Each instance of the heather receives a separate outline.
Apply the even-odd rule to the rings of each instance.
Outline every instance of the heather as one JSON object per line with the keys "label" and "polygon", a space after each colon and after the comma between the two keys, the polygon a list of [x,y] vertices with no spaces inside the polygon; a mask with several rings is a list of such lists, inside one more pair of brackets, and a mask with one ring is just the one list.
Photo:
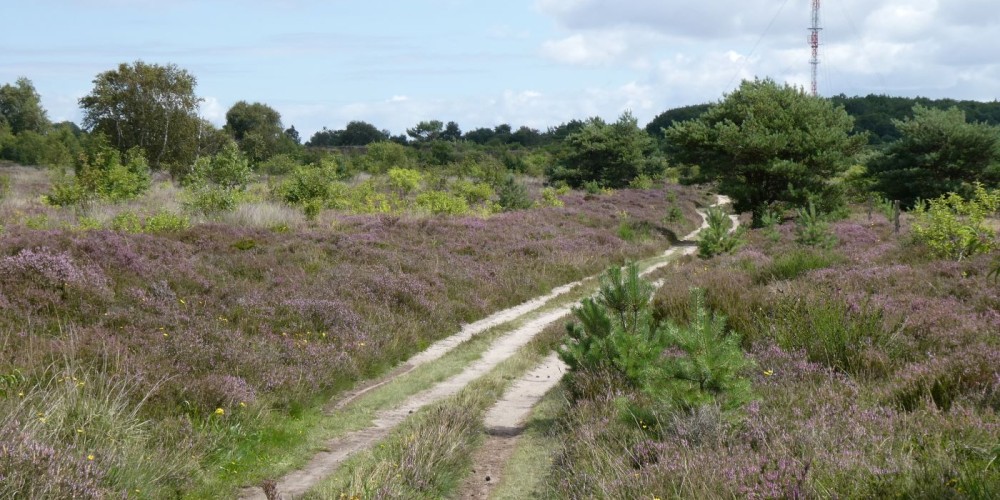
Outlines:
{"label": "heather", "polygon": [[[0,463],[6,493],[45,498],[139,495],[154,497],[207,493],[206,484],[230,489],[263,470],[286,468],[283,448],[302,447],[305,438],[295,432],[297,418],[314,414],[331,397],[357,380],[377,374],[466,323],[612,265],[661,251],[675,235],[692,230],[697,192],[672,187],[594,195],[572,192],[561,195],[563,206],[506,212],[487,217],[435,217],[401,214],[364,215],[327,211],[313,223],[292,217],[292,223],[271,227],[173,219],[135,209],[143,216],[117,230],[81,226],[71,214],[25,202],[3,204],[4,228],[0,244],[0,375],[4,375],[0,401],[0,433],[8,444]],[[50,223],[31,229],[27,212],[49,216]],[[673,207],[684,211],[682,219],[665,217]],[[623,226],[638,228],[625,240],[619,235]]]}
{"label": "heather", "polygon": [[[938,257],[926,241],[910,231],[910,217],[905,217],[899,234],[884,216],[856,213],[803,237],[801,217],[748,233],[746,245],[731,254],[681,264],[663,276],[667,284],[653,296],[654,317],[672,321],[693,321],[688,290],[704,289],[706,306],[727,318],[727,327],[737,333],[754,367],[747,371],[753,396],[735,419],[720,403],[710,401],[687,410],[661,413],[654,421],[623,418],[623,412],[646,397],[623,377],[590,372],[573,374],[570,396],[557,418],[555,436],[562,443],[554,457],[545,495],[559,497],[809,498],[814,497],[995,498],[1000,492],[1000,336],[1000,287],[989,274],[995,265],[996,253],[965,256],[960,260]],[[678,354],[669,348],[660,355],[667,359]]]}

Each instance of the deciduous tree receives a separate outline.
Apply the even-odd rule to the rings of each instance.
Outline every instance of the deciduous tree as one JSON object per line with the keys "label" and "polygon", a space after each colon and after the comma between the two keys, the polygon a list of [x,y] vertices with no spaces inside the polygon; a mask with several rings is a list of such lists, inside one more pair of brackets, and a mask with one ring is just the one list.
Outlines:
{"label": "deciduous tree", "polygon": [[191,163],[197,153],[199,122],[197,111],[200,100],[195,94],[196,78],[189,73],[173,64],[161,65],[137,61],[131,64],[121,63],[117,69],[96,75],[92,92],[79,100],[84,112],[84,127],[90,130],[104,133],[119,151],[124,152],[134,147],[142,148],[155,168],[167,163],[184,164]]}
{"label": "deciduous tree", "polygon": [[40,97],[29,79],[22,77],[17,79],[14,85],[6,84],[0,87],[0,122],[6,121],[10,128],[11,133],[18,134],[24,131],[31,131],[40,134],[46,132],[50,124],[45,111],[41,105]]}

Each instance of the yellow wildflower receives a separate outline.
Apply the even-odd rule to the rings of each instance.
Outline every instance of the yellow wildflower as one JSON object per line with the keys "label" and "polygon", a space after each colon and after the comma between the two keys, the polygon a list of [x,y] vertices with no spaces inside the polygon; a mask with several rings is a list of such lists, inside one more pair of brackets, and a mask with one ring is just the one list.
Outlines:
{"label": "yellow wildflower", "polygon": [[225,410],[222,408],[218,408],[215,410],[215,414],[220,416],[225,414]]}

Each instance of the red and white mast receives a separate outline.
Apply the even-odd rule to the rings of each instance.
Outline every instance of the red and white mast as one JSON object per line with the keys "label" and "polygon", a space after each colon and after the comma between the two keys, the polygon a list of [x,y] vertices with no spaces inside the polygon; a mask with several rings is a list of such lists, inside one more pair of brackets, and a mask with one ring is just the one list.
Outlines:
{"label": "red and white mast", "polygon": [[817,74],[819,62],[819,47],[820,43],[819,38],[819,32],[821,31],[819,14],[820,8],[820,0],[812,0],[812,23],[809,29],[810,32],[809,41],[811,49],[811,57],[810,61],[811,67],[811,96],[818,96]]}

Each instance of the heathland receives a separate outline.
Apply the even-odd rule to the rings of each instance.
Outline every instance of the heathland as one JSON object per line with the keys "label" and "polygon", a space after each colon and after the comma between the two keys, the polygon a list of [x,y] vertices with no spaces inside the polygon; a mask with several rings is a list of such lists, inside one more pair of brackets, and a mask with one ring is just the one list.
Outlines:
{"label": "heathland", "polygon": [[[239,102],[220,130],[198,118],[194,78],[181,68],[135,62],[97,76],[92,93],[80,100],[86,123],[50,124],[29,79],[0,89],[0,184],[0,498],[214,498],[250,494],[243,487],[277,484],[334,441],[383,424],[384,433],[301,489],[308,497],[452,497],[482,490],[500,498],[753,498],[850,497],[993,498],[1000,494],[1000,240],[1000,129],[968,118],[969,103],[947,108],[922,100],[901,116],[879,111],[885,100],[823,99],[768,80],[747,81],[715,104],[665,113],[663,127],[645,131],[628,112],[612,123],[595,117],[542,131],[505,125],[462,132],[456,123],[428,119],[398,137],[362,122],[316,133],[305,145],[267,104]],[[483,421],[536,365],[558,361],[566,373],[494,454]],[[433,357],[424,349],[461,331],[469,333]],[[864,104],[872,133],[843,108]],[[488,454],[500,476],[477,477]],[[718,193],[732,198],[730,208],[709,208]],[[436,390],[438,395],[409,411],[405,404]],[[526,302],[494,321],[482,318]],[[682,242],[705,219],[696,242]],[[147,92],[120,92],[122,81]]]}

